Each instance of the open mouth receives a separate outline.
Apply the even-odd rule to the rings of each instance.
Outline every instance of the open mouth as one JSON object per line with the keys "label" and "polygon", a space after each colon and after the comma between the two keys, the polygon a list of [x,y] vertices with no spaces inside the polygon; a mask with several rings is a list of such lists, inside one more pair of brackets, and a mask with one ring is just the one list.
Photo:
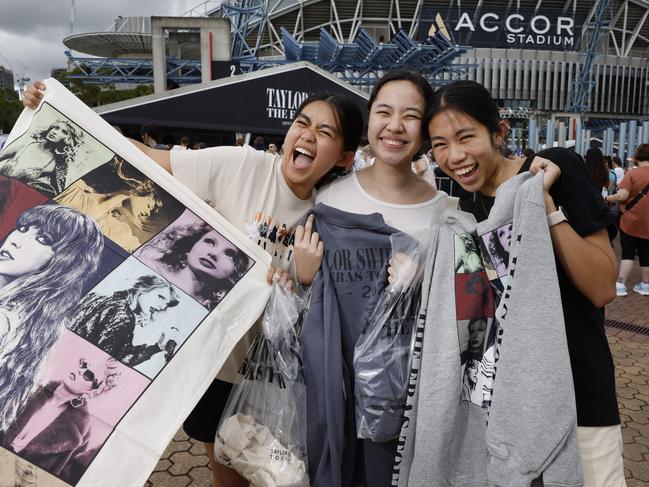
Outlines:
{"label": "open mouth", "polygon": [[14,260],[12,255],[11,254],[11,253],[6,250],[1,250],[0,253],[0,260]]}
{"label": "open mouth", "polygon": [[459,182],[463,183],[467,183],[472,182],[475,178],[477,171],[479,165],[476,163],[469,166],[465,166],[461,168],[455,169],[454,172]]}
{"label": "open mouth", "polygon": [[303,169],[309,167],[312,163],[315,157],[315,154],[308,150],[301,147],[295,147],[293,153],[293,165],[299,169]]}
{"label": "open mouth", "polygon": [[215,265],[210,259],[204,258],[199,258],[199,262],[205,267],[209,268],[210,269],[215,269]]}

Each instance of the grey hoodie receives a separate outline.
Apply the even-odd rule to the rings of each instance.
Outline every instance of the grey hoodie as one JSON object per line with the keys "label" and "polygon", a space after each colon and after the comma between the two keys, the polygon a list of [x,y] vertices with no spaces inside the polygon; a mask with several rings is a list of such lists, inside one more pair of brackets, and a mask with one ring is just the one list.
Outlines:
{"label": "grey hoodie", "polygon": [[[422,299],[424,322],[417,330],[423,349],[420,360],[414,359],[410,395],[395,464],[394,486],[529,486],[536,479],[535,485],[570,487],[583,485],[577,440],[574,393],[553,251],[546,219],[541,177],[523,173],[499,187],[489,219],[477,226],[470,216],[457,212],[447,212],[446,224],[434,232],[437,243],[434,261],[428,265]],[[466,232],[477,234],[484,257],[485,268],[477,264]],[[485,275],[500,295],[494,321],[488,293],[483,287]],[[508,231],[511,222],[511,250],[508,256]]]}

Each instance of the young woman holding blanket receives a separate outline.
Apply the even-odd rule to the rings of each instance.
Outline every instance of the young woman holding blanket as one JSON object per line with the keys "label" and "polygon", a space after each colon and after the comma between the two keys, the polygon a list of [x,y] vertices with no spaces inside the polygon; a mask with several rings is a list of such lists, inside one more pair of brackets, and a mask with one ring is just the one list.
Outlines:
{"label": "young woman holding blanket", "polygon": [[[249,146],[241,147],[219,147],[189,151],[169,151],[153,149],[138,142],[132,142],[162,167],[172,174],[244,233],[255,222],[270,222],[269,227],[284,227],[290,232],[314,203],[314,186],[341,170],[350,169],[359,142],[363,124],[362,114],[354,101],[339,94],[321,93],[312,95],[303,102],[285,137],[283,156],[258,151]],[[228,398],[232,382],[250,344],[250,338],[243,337],[218,375],[225,380],[215,380],[184,424],[189,435],[205,444],[213,474],[213,484],[221,487],[244,486],[249,484],[234,471],[214,461],[213,443],[221,412]],[[26,90],[24,105],[36,109],[46,88],[42,82],[37,82]],[[277,243],[260,238],[266,251],[273,255]],[[284,267],[290,257],[280,251],[283,261],[278,263]]]}

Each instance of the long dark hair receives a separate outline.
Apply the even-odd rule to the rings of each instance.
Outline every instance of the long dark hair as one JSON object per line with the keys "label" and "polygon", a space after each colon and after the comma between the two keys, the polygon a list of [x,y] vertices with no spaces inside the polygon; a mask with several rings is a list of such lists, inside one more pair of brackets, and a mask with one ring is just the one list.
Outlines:
{"label": "long dark hair", "polygon": [[599,189],[604,187],[608,187],[609,179],[609,175],[602,151],[597,148],[591,148],[587,150],[585,157],[586,168],[591,178]]}
{"label": "long dark hair", "polygon": [[[343,149],[345,152],[350,151],[354,152],[358,147],[362,135],[364,122],[362,113],[359,107],[355,101],[349,97],[338,93],[328,92],[321,92],[312,94],[301,103],[296,112],[295,119],[301,114],[305,107],[314,102],[319,101],[327,103],[334,113],[343,141]],[[323,186],[340,176],[346,173],[345,167],[335,166],[317,182],[316,188]]]}
{"label": "long dark hair", "polygon": [[430,102],[422,125],[427,130],[430,120],[439,113],[450,109],[469,116],[487,128],[491,134],[499,134],[501,130],[501,121],[499,109],[490,92],[482,85],[474,81],[460,80],[448,84],[442,87],[435,92]]}

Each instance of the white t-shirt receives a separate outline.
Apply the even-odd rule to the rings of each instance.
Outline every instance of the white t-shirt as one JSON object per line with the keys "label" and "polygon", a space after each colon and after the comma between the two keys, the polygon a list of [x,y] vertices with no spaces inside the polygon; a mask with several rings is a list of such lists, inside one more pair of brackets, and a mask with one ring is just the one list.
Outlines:
{"label": "white t-shirt", "polygon": [[617,184],[619,187],[619,185],[622,181],[624,177],[624,169],[620,167],[613,168],[617,178]]}
{"label": "white t-shirt", "polygon": [[443,210],[456,203],[450,201],[446,193],[439,191],[435,197],[422,203],[406,205],[384,202],[372,196],[364,190],[358,179],[356,171],[346,177],[336,180],[319,192],[316,198],[316,203],[322,203],[335,208],[352,213],[362,214],[381,213],[386,224],[406,233],[414,235],[419,231],[428,229],[432,223],[437,222]]}
{"label": "white t-shirt", "polygon": [[[170,152],[172,174],[180,181],[271,255],[275,266],[287,268],[293,254],[294,228],[314,203],[314,197],[304,200],[298,198],[288,186],[281,171],[281,156],[255,150],[249,146],[225,146],[198,150]],[[239,380],[236,373],[248,350],[257,328],[253,329],[239,342],[219,373],[218,378],[230,382]]]}

